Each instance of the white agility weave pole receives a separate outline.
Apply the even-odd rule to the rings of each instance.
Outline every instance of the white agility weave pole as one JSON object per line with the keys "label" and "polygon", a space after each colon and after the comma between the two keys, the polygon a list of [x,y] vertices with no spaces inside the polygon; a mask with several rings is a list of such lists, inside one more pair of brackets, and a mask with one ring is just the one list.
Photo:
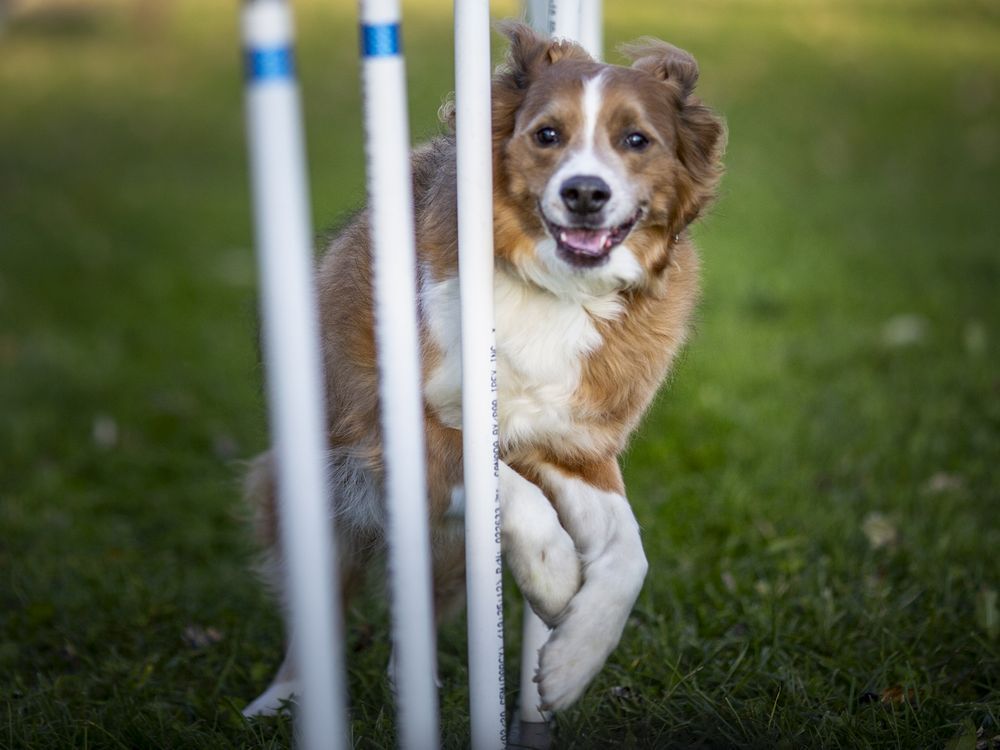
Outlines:
{"label": "white agility weave pole", "polygon": [[432,750],[439,742],[435,636],[432,595],[425,442],[417,312],[417,276],[405,72],[401,45],[399,0],[363,0],[360,4],[362,68],[369,210],[371,214],[376,330],[388,524],[387,535],[399,745],[406,750]]}
{"label": "white agility weave pole", "polygon": [[458,234],[462,335],[462,414],[464,473],[466,561],[471,740],[472,750],[502,750],[506,743],[503,601],[499,487],[499,433],[498,429],[493,274],[491,79],[489,0],[455,0],[455,38]]}
{"label": "white agility weave pole", "polygon": [[338,579],[333,573],[333,553],[326,468],[325,414],[316,302],[312,277],[312,239],[300,103],[292,54],[293,32],[290,10],[282,0],[251,0],[242,9],[242,25],[247,81],[246,106],[256,243],[261,289],[263,347],[267,372],[267,388],[273,449],[276,460],[281,535],[288,577],[290,619],[287,626],[300,679],[298,725],[300,746],[309,750],[346,748],[345,693],[343,681],[342,628]]}
{"label": "white agility weave pole", "polygon": [[549,629],[541,619],[531,609],[526,600],[522,628],[522,657],[520,677],[519,710],[520,721],[532,724],[546,723],[547,718],[540,709],[541,698],[534,677],[538,667],[538,652],[548,639]]}
{"label": "white agility weave pole", "polygon": [[[602,0],[526,0],[525,10],[529,24],[538,32],[545,35],[579,41],[596,60],[603,60],[603,13]],[[540,708],[541,698],[534,677],[537,671],[539,651],[547,641],[550,631],[525,600],[524,605],[518,710],[520,741],[527,746],[530,740],[528,735],[534,735],[538,745],[545,746],[548,738],[545,728],[546,716]]]}
{"label": "white agility weave pole", "polygon": [[591,55],[595,60],[603,61],[603,0],[580,0],[579,42]]}
{"label": "white agility weave pole", "polygon": [[603,60],[603,0],[525,0],[524,11],[529,24],[541,34],[578,41],[597,61]]}
{"label": "white agility weave pole", "polygon": [[581,0],[550,0],[548,4],[548,28],[550,36],[573,40],[579,40],[581,23]]}
{"label": "white agility weave pole", "polygon": [[522,12],[527,22],[536,32],[547,35],[549,32],[549,0],[525,0],[522,4]]}

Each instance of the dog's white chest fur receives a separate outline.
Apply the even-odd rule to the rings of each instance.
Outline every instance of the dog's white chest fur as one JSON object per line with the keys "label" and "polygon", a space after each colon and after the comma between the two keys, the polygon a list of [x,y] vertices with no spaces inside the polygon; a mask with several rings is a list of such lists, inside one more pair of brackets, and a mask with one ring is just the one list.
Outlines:
{"label": "dog's white chest fur", "polygon": [[[577,427],[574,410],[584,359],[603,342],[594,322],[595,303],[601,317],[612,317],[621,311],[617,302],[590,299],[590,304],[559,297],[498,270],[494,282],[497,348],[498,412],[501,442],[505,448],[538,440],[581,441],[587,438]],[[421,300],[428,331],[443,357],[434,364],[425,383],[425,396],[430,407],[445,425],[461,428],[461,357],[459,288],[457,278],[427,282],[422,285]]]}

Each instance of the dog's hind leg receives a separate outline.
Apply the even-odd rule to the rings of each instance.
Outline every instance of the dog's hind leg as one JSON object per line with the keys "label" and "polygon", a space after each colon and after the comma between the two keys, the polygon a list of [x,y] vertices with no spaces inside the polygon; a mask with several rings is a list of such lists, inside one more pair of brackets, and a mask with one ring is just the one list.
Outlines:
{"label": "dog's hind leg", "polygon": [[[295,636],[293,631],[289,637],[284,658],[277,672],[269,685],[262,693],[243,709],[242,713],[245,717],[274,715],[280,712],[299,690],[298,676],[294,658]],[[371,550],[375,543],[358,551],[350,541],[341,539],[338,544],[338,554],[341,559],[340,576],[342,611],[346,613],[351,599],[364,583],[365,571],[372,556]]]}
{"label": "dog's hind leg", "polygon": [[[342,609],[345,613],[351,598],[362,585],[371,559],[380,547],[380,536],[376,524],[367,523],[378,515],[369,505],[377,500],[376,484],[366,474],[361,463],[352,459],[346,452],[331,451],[329,457],[330,475],[342,522],[337,524],[337,551]],[[246,478],[244,496],[253,513],[257,537],[265,551],[257,570],[269,588],[279,596],[287,613],[287,603],[285,594],[286,572],[280,544],[279,524],[272,458],[266,452],[252,462]],[[294,657],[294,633],[290,633],[284,659],[268,688],[242,710],[245,717],[273,715],[282,710],[299,688]]]}
{"label": "dog's hind leg", "polygon": [[[432,564],[434,617],[436,629],[455,615],[461,608],[465,599],[465,559],[463,527],[460,522],[449,519],[445,523],[437,525],[432,531]],[[387,673],[394,692],[396,677],[396,650],[393,646],[387,668]],[[442,684],[439,677],[437,659],[433,663],[435,684],[440,688]]]}
{"label": "dog's hind leg", "polygon": [[248,717],[276,715],[286,708],[287,704],[299,690],[299,684],[293,658],[293,643],[290,641],[283,661],[271,683],[263,692],[242,710],[243,716]]}

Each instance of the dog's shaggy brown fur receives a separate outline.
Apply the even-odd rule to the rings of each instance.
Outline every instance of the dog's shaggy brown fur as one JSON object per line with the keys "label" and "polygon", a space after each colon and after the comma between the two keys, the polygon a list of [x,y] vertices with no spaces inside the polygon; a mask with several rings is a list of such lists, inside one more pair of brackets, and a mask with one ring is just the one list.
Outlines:
{"label": "dog's shaggy brown fur", "polygon": [[[687,229],[713,198],[720,178],[724,125],[692,94],[699,73],[691,55],[662,42],[646,39],[624,49],[634,61],[630,68],[599,64],[575,44],[543,39],[521,24],[504,26],[512,46],[493,83],[495,265],[498,278],[498,350],[501,445],[505,553],[522,589],[554,631],[542,654],[538,680],[546,707],[560,709],[575,701],[616,644],[647,569],[636,526],[627,505],[617,459],[683,343],[698,294],[698,258]],[[348,593],[358,585],[383,539],[382,466],[373,310],[369,214],[364,210],[333,240],[319,267],[319,292],[330,418],[329,435],[342,573]],[[454,488],[462,486],[458,385],[451,376],[455,332],[444,330],[457,271],[455,140],[447,134],[414,151],[412,164],[421,286],[421,344],[425,398],[430,520],[433,531],[435,600],[440,614],[461,601],[464,573],[463,539],[446,515]],[[603,256],[581,255],[564,239],[591,229],[560,231],[545,198],[553,178],[571,157],[586,159],[622,179],[630,198],[626,239]],[[269,457],[258,460],[248,494],[258,509],[260,537],[280,562]],[[567,352],[565,372],[548,372],[541,340]],[[540,142],[540,128],[550,128],[560,140],[554,144]],[[280,587],[279,564],[271,572]],[[279,677],[291,684],[291,671]]]}

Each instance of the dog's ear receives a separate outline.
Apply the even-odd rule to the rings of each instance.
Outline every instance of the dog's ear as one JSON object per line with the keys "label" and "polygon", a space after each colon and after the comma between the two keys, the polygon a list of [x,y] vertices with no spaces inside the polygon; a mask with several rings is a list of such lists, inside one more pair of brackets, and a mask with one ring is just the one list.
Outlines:
{"label": "dog's ear", "polygon": [[[534,79],[555,62],[566,59],[592,60],[585,50],[572,42],[555,40],[539,35],[530,26],[518,21],[505,21],[496,25],[497,30],[509,39],[510,45],[505,62],[497,70],[492,81],[492,105],[494,150],[495,158],[499,157],[502,146],[513,133],[516,116]],[[499,174],[500,163],[495,163],[495,174]]]}
{"label": "dog's ear", "polygon": [[531,79],[543,65],[548,65],[547,54],[549,40],[539,35],[528,25],[517,21],[506,21],[497,24],[497,30],[509,39],[509,48],[501,76],[506,76],[516,89],[527,89]]}
{"label": "dog's ear", "polygon": [[633,61],[632,68],[645,72],[663,81],[676,85],[681,98],[685,99],[691,95],[697,83],[699,72],[697,62],[691,54],[671,44],[649,37],[644,37],[631,43],[622,45],[619,49],[624,56]]}
{"label": "dog's ear", "polygon": [[591,56],[579,45],[567,40],[552,39],[540,35],[524,22],[510,20],[498,23],[496,27],[499,32],[508,38],[510,45],[505,63],[499,72],[501,76],[509,76],[509,80],[519,89],[526,89],[534,77],[547,66],[564,59],[592,60]]}
{"label": "dog's ear", "polygon": [[726,129],[723,121],[693,95],[699,74],[697,62],[691,54],[666,42],[650,38],[644,38],[620,48],[624,55],[634,61],[632,67],[648,74],[665,84],[668,94],[677,110],[677,156],[686,169],[687,175],[679,181],[677,214],[672,222],[671,232],[678,233],[699,216],[714,197],[723,171],[721,162],[726,142]]}
{"label": "dog's ear", "polygon": [[689,156],[692,162],[700,158],[707,162],[719,160],[724,146],[725,130],[722,121],[718,118],[693,95],[699,74],[698,64],[690,53],[665,42],[647,37],[619,48],[623,54],[633,60],[632,68],[644,72],[665,83],[677,107],[682,131],[682,141],[679,145],[679,155],[687,164]]}

